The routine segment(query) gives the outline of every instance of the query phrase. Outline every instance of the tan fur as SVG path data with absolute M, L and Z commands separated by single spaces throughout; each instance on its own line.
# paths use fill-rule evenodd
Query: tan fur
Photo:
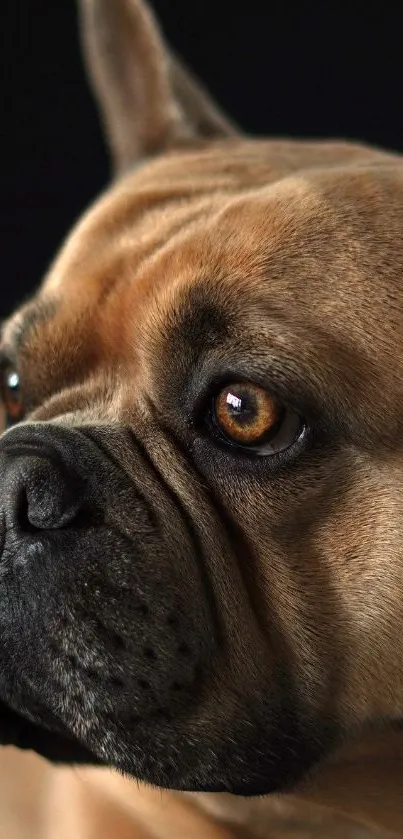
M 135 423 L 146 441 L 150 432 L 149 405 L 163 413 L 167 332 L 173 335 L 184 299 L 200 287 L 232 314 L 233 329 L 228 346 L 248 350 L 251 363 L 262 357 L 280 370 L 283 357 L 296 388 L 309 380 L 334 417 L 341 413 L 349 429 L 349 444 L 335 452 L 329 472 L 317 461 L 315 475 L 306 474 L 292 487 L 280 484 L 275 498 L 259 487 L 221 489 L 221 502 L 230 509 L 241 532 L 248 535 L 247 562 L 219 550 L 217 531 L 212 530 L 213 584 L 222 601 L 228 656 L 199 713 L 217 727 L 233 713 L 229 682 L 257 684 L 262 670 L 270 678 L 282 656 L 292 663 L 293 675 L 305 682 L 312 715 L 328 714 L 342 724 L 349 742 L 291 794 L 246 800 L 225 795 L 179 794 L 151 789 L 107 770 L 54 768 L 37 757 L 5 749 L 0 756 L 0 839 L 202 839 L 290 839 L 295 836 L 358 839 L 403 835 L 403 736 L 387 724 L 403 717 L 403 554 L 402 450 L 403 350 L 403 299 L 402 292 L 403 166 L 400 156 L 352 143 L 259 140 L 243 137 L 166 47 L 150 11 L 138 0 L 81 0 L 82 30 L 88 65 L 110 144 L 117 179 L 80 221 L 50 268 L 38 296 L 4 324 L 2 348 L 11 348 L 24 316 L 40 302 L 47 314 L 32 330 L 21 360 L 23 380 L 30 383 L 32 419 L 57 419 L 66 414 L 77 423 L 89 420 Z M 155 453 L 155 463 L 180 493 L 192 515 L 209 515 L 204 484 L 192 485 L 185 466 L 162 437 Z M 212 345 L 211 359 L 221 360 Z

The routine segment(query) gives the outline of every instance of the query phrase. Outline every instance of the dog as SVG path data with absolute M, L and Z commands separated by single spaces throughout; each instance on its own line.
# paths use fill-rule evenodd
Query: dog
M 398 743 L 403 713 L 403 551 L 402 452 L 403 332 L 402 277 L 403 169 L 401 156 L 355 143 L 256 139 L 243 135 L 166 45 L 150 9 L 139 0 L 80 0 L 84 53 L 114 162 L 114 182 L 75 226 L 35 296 L 3 324 L 1 343 L 3 404 L 8 428 L 0 439 L 1 509 L 0 695 L 2 743 L 33 750 L 53 762 L 108 766 L 147 785 L 183 793 L 181 801 L 198 800 L 218 820 L 245 808 L 244 798 L 290 793 L 329 773 L 339 751 L 366 736 L 386 736 Z M 403 810 L 399 804 L 379 819 L 379 828 L 403 830 Z M 267 836 L 260 797 L 245 807 Z

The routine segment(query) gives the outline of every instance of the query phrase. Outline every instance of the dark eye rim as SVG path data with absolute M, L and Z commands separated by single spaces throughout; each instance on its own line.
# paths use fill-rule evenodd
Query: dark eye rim
M 262 455 L 253 450 L 226 442 L 217 434 L 207 419 L 203 427 L 194 436 L 190 444 L 190 448 L 193 458 L 203 472 L 212 470 L 217 478 L 225 476 L 229 480 L 236 476 L 237 481 L 242 481 L 244 477 L 254 480 L 263 480 L 279 478 L 290 470 L 306 466 L 308 457 L 310 462 L 315 452 L 320 453 L 323 447 L 321 439 L 317 441 L 315 430 L 306 423 L 301 426 L 301 431 L 299 436 L 290 447 L 277 452 Z
M 300 421 L 297 432 L 293 440 L 289 445 L 278 451 L 270 452 L 262 452 L 262 448 L 270 442 L 279 432 L 287 414 L 288 408 L 282 406 L 282 414 L 281 418 L 274 428 L 265 433 L 259 440 L 252 444 L 245 444 L 235 440 L 226 435 L 219 424 L 215 416 L 214 403 L 212 402 L 209 414 L 206 420 L 206 424 L 210 433 L 219 444 L 223 445 L 227 448 L 231 448 L 250 456 L 254 458 L 278 458 L 290 451 L 298 442 L 305 433 L 308 428 L 307 423 L 299 414 L 297 415 Z

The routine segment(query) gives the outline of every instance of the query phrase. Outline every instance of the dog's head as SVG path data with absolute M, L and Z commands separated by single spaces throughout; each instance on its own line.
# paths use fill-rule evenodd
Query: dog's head
M 403 167 L 399 157 L 349 144 L 272 142 L 242 138 L 164 45 L 152 16 L 139 0 L 82 0 L 83 30 L 90 72 L 101 106 L 119 178 L 77 225 L 36 296 L 4 325 L 2 338 L 3 392 L 8 419 L 20 421 L 1 438 L 0 695 L 4 703 L 3 737 L 57 758 L 100 760 L 163 787 L 261 793 L 291 785 L 342 739 L 366 725 L 400 720 L 403 708 L 403 502 L 402 498 L 403 306 Z

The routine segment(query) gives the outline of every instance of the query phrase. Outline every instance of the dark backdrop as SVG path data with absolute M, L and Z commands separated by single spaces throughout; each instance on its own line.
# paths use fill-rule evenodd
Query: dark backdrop
M 153 0 L 167 36 L 209 86 L 221 103 L 249 132 L 303 136 L 339 136 L 356 138 L 403 151 L 402 108 L 403 51 L 402 18 L 400 2 L 344 3 L 275 0 L 239 2 L 232 0 Z M 77 38 L 74 0 L 1 0 L 1 170 L 2 192 L 0 317 L 36 285 L 74 219 L 107 182 L 109 161 L 101 137 L 97 115 L 84 79 Z

